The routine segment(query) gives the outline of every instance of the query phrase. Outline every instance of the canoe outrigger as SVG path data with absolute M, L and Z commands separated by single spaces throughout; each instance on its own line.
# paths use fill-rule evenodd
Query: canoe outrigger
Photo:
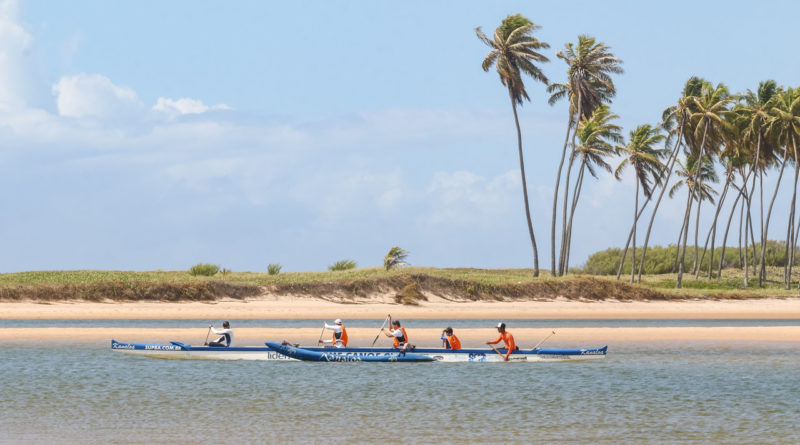
M 288 355 L 268 346 L 218 347 L 193 346 L 178 342 L 163 344 L 122 343 L 111 339 L 111 349 L 120 352 L 164 359 L 215 360 L 251 360 L 274 361 L 301 360 L 301 355 Z M 515 350 L 509 356 L 510 361 L 542 362 L 595 360 L 605 358 L 607 351 L 607 345 L 600 348 L 570 349 L 548 348 L 537 348 L 529 350 Z M 503 361 L 502 357 L 493 350 L 484 348 L 452 350 L 437 348 L 417 348 L 412 353 L 416 355 L 424 355 L 435 361 L 456 362 L 496 362 Z M 329 357 L 357 357 L 361 359 L 351 361 L 382 361 L 380 360 L 365 360 L 364 357 L 397 355 L 400 350 L 393 348 L 324 348 L 315 347 L 301 348 L 297 346 L 269 342 L 280 350 L 282 346 L 290 346 L 304 357 L 321 357 L 315 354 L 337 354 Z M 505 349 L 497 349 L 500 353 L 505 354 Z

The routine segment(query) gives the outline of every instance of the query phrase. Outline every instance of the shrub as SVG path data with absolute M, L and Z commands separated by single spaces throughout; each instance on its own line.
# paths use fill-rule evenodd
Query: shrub
M 341 271 L 353 269 L 356 267 L 357 263 L 352 260 L 344 259 L 337 262 L 327 268 L 331 271 Z
M 220 266 L 212 264 L 204 263 L 198 263 L 190 268 L 189 271 L 190 275 L 195 276 L 212 276 L 216 274 L 220 271 Z
M 269 264 L 267 270 L 269 275 L 275 275 L 279 274 L 282 268 L 282 265 L 278 263 L 273 263 L 275 264 Z
M 408 264 L 405 261 L 409 253 L 409 252 L 404 250 L 397 246 L 393 246 L 387 254 L 384 259 L 384 266 L 386 270 L 390 270 L 395 267 Z

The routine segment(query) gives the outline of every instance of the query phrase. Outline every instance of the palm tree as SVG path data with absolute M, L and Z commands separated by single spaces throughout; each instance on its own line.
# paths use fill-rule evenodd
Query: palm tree
M 756 92 L 749 91 L 743 96 L 744 104 L 736 108 L 737 116 L 745 122 L 744 138 L 755 145 L 754 158 L 749 174 L 754 173 L 752 185 L 750 189 L 750 198 L 754 192 L 756 179 L 760 178 L 760 188 L 761 254 L 759 261 L 758 286 L 761 287 L 765 272 L 763 258 L 766 247 L 766 238 L 764 218 L 763 191 L 763 173 L 769 165 L 776 162 L 773 145 L 766 134 L 767 125 L 771 118 L 769 111 L 772 107 L 771 101 L 778 91 L 777 84 L 774 80 L 761 81 Z M 752 199 L 748 199 L 747 213 L 749 218 Z
M 665 144 L 670 144 L 672 137 L 676 140 L 667 164 L 667 174 L 662 184 L 661 191 L 653 209 L 643 245 L 637 281 L 640 282 L 650 236 L 656 215 L 672 174 L 679 150 L 685 139 L 691 138 L 690 134 L 685 130 L 690 113 L 691 98 L 697 96 L 701 93 L 704 80 L 695 75 L 686 81 L 682 94 L 676 105 L 667 108 L 662 114 L 662 127 L 668 132 Z
M 475 30 L 478 38 L 491 48 L 482 63 L 483 70 L 488 72 L 490 68 L 494 65 L 502 83 L 507 89 L 512 106 L 516 129 L 526 218 L 534 256 L 534 276 L 539 276 L 538 251 L 532 225 L 524 164 L 521 133 L 517 111 L 517 105 L 523 105 L 523 100 L 530 100 L 525 88 L 522 78 L 523 73 L 538 81 L 547 84 L 549 80 L 534 62 L 546 62 L 550 61 L 536 50 L 549 48 L 548 44 L 540 41 L 532 36 L 533 32 L 540 27 L 522 15 L 516 14 L 507 17 L 495 31 L 492 39 L 488 38 L 479 27 Z
M 645 124 L 639 126 L 630 133 L 628 145 L 619 145 L 615 148 L 625 156 L 615 171 L 615 176 L 619 181 L 621 173 L 629 166 L 634 169 L 636 187 L 635 185 L 634 218 L 632 232 L 633 242 L 631 276 L 631 283 L 634 283 L 636 258 L 636 229 L 639 211 L 639 191 L 640 187 L 648 201 L 652 193 L 652 183 L 660 182 L 664 167 L 660 160 L 668 152 L 664 149 L 655 149 L 654 145 L 664 140 L 665 136 L 660 133 L 660 128 Z M 625 252 L 620 263 L 624 263 Z
M 582 120 L 577 129 L 577 136 L 581 143 L 573 147 L 572 154 L 572 161 L 580 158 L 580 165 L 573 192 L 573 197 L 569 215 L 569 220 L 564 234 L 565 244 L 564 248 L 565 254 L 561 267 L 566 268 L 568 264 L 574 214 L 578 204 L 583 183 L 585 170 L 589 172 L 592 176 L 597 178 L 597 167 L 601 167 L 610 173 L 613 169 L 604 158 L 616 154 L 614 143 L 620 143 L 624 140 L 620 134 L 621 127 L 610 122 L 620 117 L 610 112 L 608 105 L 602 105 L 596 109 L 591 118 Z
M 595 38 L 587 35 L 579 35 L 577 44 L 568 43 L 563 50 L 557 52 L 557 57 L 565 61 L 568 66 L 567 76 L 568 82 L 561 84 L 553 84 L 548 87 L 548 92 L 552 93 L 549 103 L 553 104 L 563 97 L 568 97 L 570 102 L 567 132 L 558 170 L 554 193 L 551 229 L 551 267 L 553 275 L 563 273 L 566 268 L 563 261 L 564 255 L 564 245 L 567 216 L 567 197 L 569 193 L 569 176 L 572 164 L 568 168 L 564 194 L 564 215 L 562 223 L 562 240 L 559 271 L 556 270 L 555 253 L 556 255 L 555 240 L 558 195 L 562 172 L 571 130 L 572 130 L 572 144 L 574 148 L 576 139 L 575 123 L 590 117 L 598 107 L 605 103 L 609 103 L 616 93 L 615 87 L 610 74 L 620 74 L 624 71 L 621 67 L 622 61 L 614 56 L 610 51 L 610 47 L 601 42 L 596 42 Z
M 796 216 L 796 210 L 798 175 L 800 175 L 800 154 L 797 149 L 800 144 L 800 88 L 788 88 L 784 91 L 779 91 L 769 111 L 771 118 L 767 132 L 775 135 L 778 143 L 790 150 L 793 156 L 795 170 L 793 193 L 790 206 L 786 246 L 789 251 L 787 255 L 787 262 L 785 272 L 785 282 L 787 291 L 791 285 L 791 270 L 793 266 L 795 251 L 794 223 Z
M 724 138 L 726 123 L 725 117 L 730 112 L 729 106 L 735 99 L 730 95 L 726 86 L 721 83 L 715 87 L 709 82 L 705 82 L 702 87 L 701 94 L 692 98 L 692 111 L 689 117 L 690 128 L 694 131 L 688 147 L 698 158 L 704 159 L 707 153 L 710 160 L 716 154 Z M 697 274 L 699 270 L 698 247 L 698 237 L 701 200 L 697 200 L 697 212 L 696 216 L 694 262 L 693 273 Z M 701 182 L 703 178 L 701 174 L 697 179 Z
M 715 183 L 717 180 L 712 161 L 707 157 L 701 161 L 696 155 L 690 152 L 687 156 L 685 166 L 679 162 L 680 167 L 676 173 L 678 177 L 683 178 L 677 181 L 670 190 L 670 197 L 674 196 L 675 192 L 685 185 L 687 188 L 687 201 L 685 214 L 681 230 L 683 239 L 679 245 L 680 253 L 680 258 L 678 264 L 678 275 L 676 284 L 676 288 L 681 288 L 687 240 L 689 229 L 689 221 L 691 214 L 691 205 L 693 200 L 701 201 L 708 200 L 713 203 L 713 194 L 717 193 L 706 183 L 710 182 Z

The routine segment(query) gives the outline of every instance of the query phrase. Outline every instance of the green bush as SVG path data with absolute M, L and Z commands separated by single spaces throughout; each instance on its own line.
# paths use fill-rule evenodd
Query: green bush
M 677 272 L 676 265 L 677 245 L 670 245 L 666 247 L 649 245 L 644 263 L 643 274 L 661 274 Z M 610 248 L 590 255 L 583 269 L 585 273 L 595 275 L 617 275 L 622 249 L 618 248 Z M 768 240 L 765 255 L 765 265 L 781 267 L 788 263 L 785 254 L 786 242 Z M 725 257 L 723 261 L 723 268 L 743 268 L 744 251 L 741 258 L 738 246 L 728 246 L 725 250 Z M 684 264 L 685 272 L 694 268 L 694 245 L 687 245 Z M 756 244 L 754 257 L 753 246 L 748 246 L 747 261 L 749 267 L 753 267 L 760 253 L 760 244 Z M 628 249 L 622 274 L 630 274 L 631 267 L 632 249 Z M 714 247 L 714 271 L 718 269 L 722 247 Z M 701 269 L 707 272 L 711 253 L 709 249 L 701 262 Z M 795 248 L 795 265 L 800 257 L 800 248 Z M 641 257 L 641 248 L 637 246 L 637 264 Z M 698 258 L 702 257 L 703 247 L 699 246 Z
M 336 262 L 328 267 L 328 270 L 333 271 L 341 271 L 353 269 L 356 267 L 357 263 L 352 260 L 345 259 Z
M 282 265 L 278 263 L 273 263 L 275 264 L 269 264 L 267 270 L 269 275 L 275 275 L 279 274 L 282 268 Z
M 216 274 L 220 271 L 220 266 L 212 264 L 204 263 L 198 263 L 190 268 L 189 271 L 190 275 L 195 276 L 212 276 Z

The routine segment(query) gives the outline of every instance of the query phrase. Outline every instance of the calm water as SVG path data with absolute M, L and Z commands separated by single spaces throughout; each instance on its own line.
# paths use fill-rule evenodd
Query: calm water
M 112 353 L 104 342 L 95 346 L 8 344 L 0 346 L 0 443 L 261 443 L 373 443 L 389 441 L 396 443 L 655 443 L 688 442 L 751 443 L 800 443 L 800 353 L 795 343 L 698 342 L 626 343 L 611 344 L 606 361 L 575 363 L 452 363 L 388 364 L 166 361 Z

